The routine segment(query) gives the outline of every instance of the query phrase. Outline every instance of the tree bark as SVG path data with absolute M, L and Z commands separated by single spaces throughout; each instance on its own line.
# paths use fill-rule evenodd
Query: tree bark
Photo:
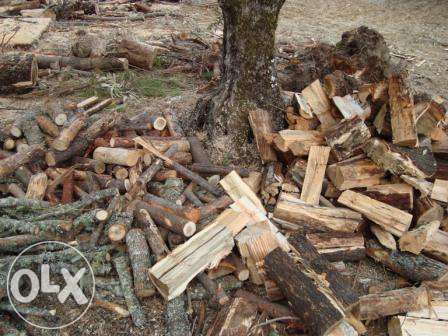
M 223 13 L 224 25 L 224 30 L 221 71 L 222 75 L 218 89 L 209 96 L 199 100 L 196 109 L 198 124 L 212 135 L 229 136 L 238 152 L 243 151 L 239 145 L 247 142 L 249 134 L 248 114 L 250 110 L 257 107 L 266 109 L 272 114 L 274 122 L 278 123 L 281 118 L 280 114 L 274 114 L 275 107 L 281 106 L 280 88 L 277 82 L 277 75 L 274 68 L 274 44 L 279 12 L 285 0 L 220 0 L 219 4 Z

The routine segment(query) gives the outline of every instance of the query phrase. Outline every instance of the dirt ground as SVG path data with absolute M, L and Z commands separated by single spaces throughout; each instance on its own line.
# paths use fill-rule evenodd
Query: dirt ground
M 366 25 L 377 30 L 384 35 L 394 56 L 394 61 L 404 61 L 408 63 L 416 89 L 448 97 L 448 2 L 432 0 L 425 1 L 413 0 L 287 0 L 282 10 L 277 35 L 278 42 L 299 43 L 314 40 L 319 40 L 333 43 L 337 42 L 344 31 L 362 25 Z M 216 1 L 207 0 L 203 1 L 192 0 L 179 4 L 159 4 L 154 7 L 167 13 L 173 13 L 177 16 L 167 16 L 150 19 L 144 22 L 111 22 L 103 23 L 55 22 L 49 31 L 43 35 L 36 48 L 40 52 L 68 55 L 71 40 L 77 29 L 84 29 L 108 39 L 129 34 L 143 41 L 158 40 L 169 38 L 171 34 L 187 33 L 192 36 L 198 36 L 209 41 L 219 39 L 221 30 L 219 18 L 219 11 Z M 103 309 L 93 307 L 79 323 L 61 332 L 44 332 L 30 329 L 30 334 L 41 335 L 146 335 L 150 336 L 165 335 L 163 321 L 163 302 L 159 297 L 144 302 L 145 311 L 152 325 L 144 330 L 134 330 L 130 319 L 118 319 Z M 195 74 L 164 75 L 158 69 L 144 74 L 151 78 L 176 80 L 176 90 L 166 90 L 159 94 L 142 97 L 131 92 L 125 92 L 128 97 L 128 113 L 140 112 L 145 109 L 161 110 L 170 108 L 179 113 L 186 113 L 192 109 L 198 96 L 195 90 L 206 81 Z M 382 281 L 389 276 L 381 267 L 373 267 L 373 262 L 366 260 L 350 267 L 357 277 L 352 277 L 353 286 L 363 293 L 368 286 Z M 12 106 L 24 108 L 43 108 L 43 100 L 37 98 L 30 100 L 20 101 L 10 98 L 0 98 L 0 106 Z M 119 79 L 113 75 L 107 75 L 108 85 L 106 89 L 112 92 L 122 89 Z M 384 335 L 384 323 L 378 323 L 369 329 L 369 335 L 374 336 Z M 89 92 L 77 92 L 68 98 L 75 100 L 87 96 Z M 216 163 L 225 163 L 225 158 L 221 157 Z

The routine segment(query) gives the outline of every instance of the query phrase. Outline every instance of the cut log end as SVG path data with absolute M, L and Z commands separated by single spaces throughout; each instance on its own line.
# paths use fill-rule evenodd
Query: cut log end
M 114 242 L 122 241 L 125 238 L 126 234 L 126 229 L 125 225 L 121 224 L 115 224 L 111 226 L 108 231 L 108 236 L 111 241 Z
M 191 237 L 196 231 L 196 224 L 193 222 L 189 222 L 187 223 L 186 223 L 183 229 L 183 234 L 187 237 Z
M 105 210 L 100 210 L 96 212 L 95 216 L 98 221 L 105 221 L 108 217 L 108 212 Z

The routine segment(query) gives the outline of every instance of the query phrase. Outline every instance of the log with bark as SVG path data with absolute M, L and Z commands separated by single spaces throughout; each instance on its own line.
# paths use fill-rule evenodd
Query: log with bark
M 36 84 L 38 77 L 38 63 L 35 56 L 33 54 L 11 53 L 3 53 L 0 57 L 0 92 L 5 93 L 10 93 L 17 90 L 16 84 L 24 82 L 29 82 L 31 87 Z
M 69 66 L 74 69 L 78 70 L 87 71 L 93 70 L 95 69 L 105 71 L 123 71 L 128 69 L 128 63 L 127 59 L 117 58 L 81 58 L 69 56 L 58 56 L 40 55 L 36 56 L 38 67 L 41 69 L 52 68 L 56 68 L 58 69 Z

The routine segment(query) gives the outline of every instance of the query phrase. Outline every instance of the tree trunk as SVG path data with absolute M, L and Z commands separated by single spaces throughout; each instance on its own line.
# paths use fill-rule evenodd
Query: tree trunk
M 275 108 L 281 105 L 280 90 L 274 65 L 275 37 L 279 12 L 285 0 L 220 0 L 219 3 L 223 14 L 224 24 L 224 35 L 223 39 L 221 72 L 222 76 L 218 89 L 209 96 L 199 100 L 196 109 L 198 116 L 199 127 L 203 127 L 211 135 L 216 139 L 216 135 L 221 136 L 228 136 L 234 145 L 234 149 L 240 149 L 241 144 L 247 143 L 249 132 L 248 112 L 257 107 L 266 109 L 271 113 L 275 122 L 279 122 L 281 115 Z

